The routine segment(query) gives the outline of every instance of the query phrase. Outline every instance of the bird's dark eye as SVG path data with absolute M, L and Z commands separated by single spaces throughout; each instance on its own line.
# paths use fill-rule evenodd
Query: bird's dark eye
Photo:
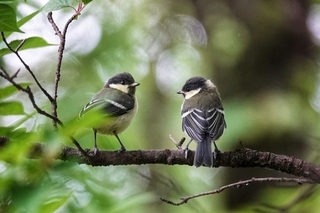
M 185 89 L 187 93 L 188 92 L 190 91 L 190 87 L 186 87 Z
M 123 79 L 120 83 L 120 84 L 125 85 L 125 81 Z

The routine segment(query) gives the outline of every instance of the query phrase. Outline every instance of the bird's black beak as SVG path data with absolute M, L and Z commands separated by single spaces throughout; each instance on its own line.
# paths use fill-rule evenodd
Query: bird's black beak
M 180 94 L 184 95 L 186 93 L 184 91 L 180 90 L 176 92 L 178 93 L 176 94 Z
M 133 83 L 128 86 L 131 87 L 135 87 L 140 85 L 140 83 L 136 82 Z

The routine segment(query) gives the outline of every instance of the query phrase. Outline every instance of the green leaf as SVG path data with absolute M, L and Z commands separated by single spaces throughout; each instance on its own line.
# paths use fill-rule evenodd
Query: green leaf
M 1 4 L 0 2 L 0 31 L 3 32 L 8 32 L 6 31 L 13 32 L 24 32 L 20 30 L 17 25 L 16 16 L 14 9 L 9 6 L 5 4 Z
M 38 14 L 41 10 L 36 10 L 36 11 L 23 18 L 17 22 L 17 26 L 20 27 L 29 21 Z M 6 32 L 5 35 L 6 39 L 7 38 L 14 32 Z M 4 46 L 4 44 L 1 45 L 1 42 L 0 45 L 0 46 Z
M 36 10 L 36 11 L 23 18 L 17 22 L 17 26 L 20 27 L 29 21 L 38 14 L 41 10 Z M 5 32 L 4 34 L 6 38 L 7 38 L 14 32 Z M 0 49 L 1 47 L 5 48 L 7 46 L 3 43 L 5 42 L 0 42 Z M 3 0 L 0 0 L 1 1 Z
M 50 198 L 51 198 L 48 202 L 44 202 L 42 205 L 40 209 L 40 212 L 53 212 L 57 211 L 60 207 L 66 204 L 70 199 L 70 197 L 73 195 L 70 193 L 65 193 L 63 194 L 57 194 L 54 196 L 51 195 Z
M 10 96 L 17 92 L 19 90 L 14 86 L 12 85 L 7 87 L 1 88 L 0 89 L 0 100 L 1 100 Z M 21 86 L 24 87 L 31 85 L 31 83 L 20 83 Z
M 21 115 L 25 114 L 24 111 L 23 106 L 21 102 L 17 102 L 13 101 L 11 102 L 0 102 L 0 115 Z
M 55 44 L 50 44 L 46 42 L 43 38 L 39 37 L 29 37 L 31 38 L 27 38 L 25 42 L 19 50 L 24 50 L 28 49 L 44 47 L 49 46 L 51 46 Z M 15 40 L 13 41 L 12 41 L 8 44 L 12 47 L 11 48 L 15 49 L 20 45 L 23 40 Z M 2 48 L 4 49 L 0 49 L 0 57 L 4 56 L 4 55 L 12 53 L 8 48 Z
M 82 2 L 86 5 L 90 3 L 91 2 L 93 1 L 91 0 L 82 0 Z
M 18 127 L 24 123 L 29 119 L 33 117 L 34 115 L 38 113 L 36 110 L 32 113 L 31 114 L 27 114 L 23 116 L 19 119 L 10 124 L 10 127 L 14 128 L 12 129 L 17 129 Z
M 11 127 L 6 127 L 0 126 L 0 136 L 7 136 L 8 134 L 9 133 L 13 131 L 13 128 Z
M 13 0 L 0 0 L 0 2 L 5 2 L 12 3 Z
M 42 9 L 45 12 L 50 12 L 62 9 L 62 8 L 71 7 L 72 7 L 74 1 L 72 0 L 50 0 L 47 4 L 46 3 Z

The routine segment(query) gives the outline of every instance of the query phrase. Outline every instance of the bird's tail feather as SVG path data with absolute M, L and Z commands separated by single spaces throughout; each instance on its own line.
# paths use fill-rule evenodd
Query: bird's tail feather
M 197 145 L 195 153 L 194 161 L 194 165 L 197 167 L 204 165 L 208 167 L 212 167 L 213 165 L 213 160 L 211 143 L 211 139 L 208 135 L 203 141 L 199 142 L 197 142 Z

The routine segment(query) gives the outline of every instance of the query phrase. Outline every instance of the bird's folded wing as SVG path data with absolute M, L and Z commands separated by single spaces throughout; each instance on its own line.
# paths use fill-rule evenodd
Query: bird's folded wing
M 213 141 L 219 138 L 222 134 L 224 130 L 225 127 L 226 129 L 226 124 L 224 118 L 224 110 L 222 109 L 213 108 L 209 110 L 208 110 L 206 114 L 206 120 L 209 126 L 207 131 L 208 131 Z
M 213 108 L 209 110 L 205 112 L 204 112 L 198 109 L 194 109 L 184 112 L 182 115 L 183 122 L 182 123 L 182 128 L 190 137 L 199 142 L 204 140 L 205 134 L 209 134 L 213 141 L 214 140 L 218 139 L 222 134 L 225 127 L 226 129 L 226 124 L 224 118 L 224 114 L 223 109 L 219 109 Z
M 208 123 L 205 117 L 205 115 L 202 110 L 197 109 L 193 109 L 187 111 L 182 114 L 182 130 L 188 134 L 191 138 L 199 142 L 203 140 L 205 136 L 205 134 L 208 128 Z
M 132 97 L 128 98 L 123 96 L 122 97 L 120 96 L 117 100 L 113 100 L 105 98 L 103 99 L 94 99 L 87 104 L 80 113 L 79 116 L 80 118 L 90 111 L 95 110 L 102 110 L 101 112 L 108 116 L 119 116 L 125 114 L 129 111 L 134 107 L 134 100 Z

